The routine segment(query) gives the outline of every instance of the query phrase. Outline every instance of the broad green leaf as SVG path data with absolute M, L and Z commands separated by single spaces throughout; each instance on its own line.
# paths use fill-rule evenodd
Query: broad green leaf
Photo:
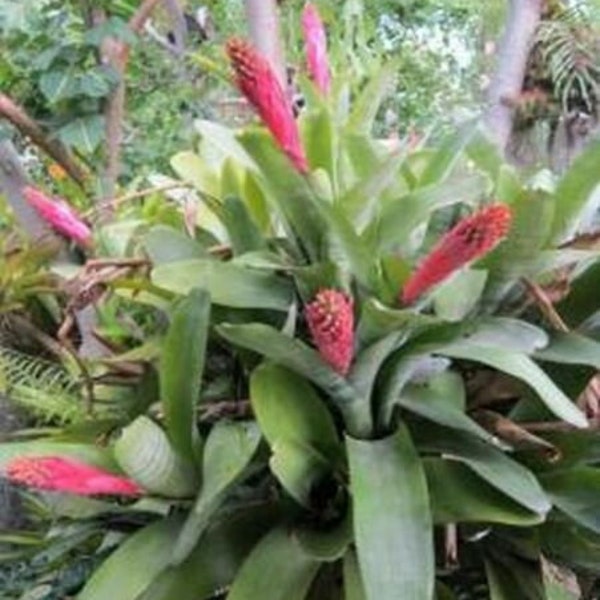
M 576 405 L 558 388 L 539 366 L 527 356 L 513 351 L 464 342 L 460 342 L 444 347 L 440 350 L 441 354 L 454 358 L 469 360 L 487 365 L 520 379 L 532 388 L 538 395 L 541 401 L 558 417 L 575 426 L 584 428 L 588 426 L 586 417 Z
M 191 184 L 198 190 L 213 197 L 219 197 L 220 191 L 219 179 L 215 172 L 210 169 L 200 157 L 192 152 L 187 151 L 178 153 L 172 157 L 170 162 L 171 166 L 177 175 L 183 180 Z
M 147 526 L 130 536 L 114 553 L 110 555 L 92 575 L 78 596 L 78 600 L 105 600 L 110 599 L 135 600 L 168 565 L 172 550 L 181 522 L 179 518 L 166 518 Z
M 310 556 L 318 560 L 329 562 L 337 561 L 344 556 L 353 538 L 352 527 L 352 522 L 349 511 L 342 520 L 334 527 L 327 530 L 315 529 L 311 529 L 307 527 L 300 527 L 294 531 L 294 536 L 304 551 Z
M 555 193 L 555 211 L 550 238 L 551 242 L 560 242 L 573 233 L 583 209 L 594 191 L 600 182 L 600 175 L 597 168 L 600 157 L 600 141 L 595 141 L 588 145 L 585 151 L 577 157 L 558 184 Z
M 42 74 L 39 80 L 39 84 L 40 90 L 50 104 L 55 103 L 64 98 L 70 97 L 77 93 L 78 88 L 77 75 L 75 69 L 53 69 L 47 71 Z
M 83 443 L 73 443 L 66 441 L 54 441 L 50 439 L 38 439 L 30 441 L 6 442 L 0 444 L 0 469 L 5 468 L 8 462 L 15 458 L 26 457 L 62 456 L 84 462 L 88 464 L 117 472 L 121 470 L 115 460 L 111 449 Z
M 422 426 L 415 430 L 415 436 L 419 445 L 424 451 L 435 452 L 450 456 L 455 460 L 462 462 L 490 484 L 521 505 L 540 515 L 544 515 L 551 509 L 551 504 L 539 483 L 533 474 L 523 466 L 492 446 L 472 436 L 456 431 L 450 431 L 437 426 L 430 425 L 426 427 Z
M 271 470 L 286 491 L 301 505 L 311 509 L 311 493 L 314 487 L 331 473 L 331 463 L 313 447 L 302 442 L 291 439 L 286 440 L 278 439 L 272 447 L 273 453 L 269 462 Z
M 539 360 L 564 364 L 572 364 L 587 365 L 595 368 L 600 369 L 600 343 L 584 336 L 571 332 L 567 333 L 557 332 L 552 334 L 549 345 L 535 353 L 535 358 Z
M 152 270 L 152 280 L 155 285 L 179 294 L 187 294 L 194 288 L 201 288 L 210 293 L 212 303 L 240 308 L 263 308 L 287 312 L 292 301 L 293 290 L 291 284 L 286 280 L 271 274 L 248 269 L 229 262 L 222 262 L 210 259 L 195 259 L 160 265 Z
M 167 432 L 174 447 L 184 459 L 193 460 L 198 433 L 196 423 L 196 405 L 199 399 L 210 321 L 211 299 L 206 290 L 193 289 L 174 309 L 171 322 L 162 349 L 160 361 L 160 393 L 166 421 Z
M 557 507 L 581 525 L 595 532 L 600 534 L 600 469 L 591 466 L 572 468 L 551 472 L 541 475 L 541 480 L 553 503 Z
M 317 199 L 306 178 L 296 171 L 290 161 L 275 145 L 273 141 L 266 132 L 256 129 L 244 131 L 238 138 L 241 144 L 259 166 L 269 195 L 268 199 L 284 219 L 288 227 L 302 244 L 304 248 L 313 260 L 319 259 L 321 252 L 325 225 L 315 206 Z
M 227 597 L 228 600 L 248 600 L 252 599 L 271 600 L 304 600 L 306 595 L 319 567 L 319 562 L 307 556 L 299 545 L 286 529 L 277 528 L 263 538 L 257 545 L 243 564 L 235 580 Z
M 479 176 L 472 175 L 453 181 L 423 187 L 409 193 L 393 202 L 388 203 L 382 210 L 379 218 L 366 229 L 364 235 L 369 240 L 373 240 L 378 252 L 382 253 L 400 247 L 405 247 L 415 229 L 427 222 L 433 211 L 460 203 L 472 204 L 478 200 L 485 189 L 485 181 Z
M 397 399 L 397 404 L 415 414 L 443 426 L 469 433 L 489 443 L 495 443 L 494 436 L 484 429 L 469 417 L 460 409 L 461 399 L 449 397 L 450 392 L 461 395 L 465 392 L 458 388 L 452 389 L 449 385 L 437 389 L 425 383 L 420 385 L 407 385 Z
M 264 436 L 270 445 L 274 446 L 281 442 L 296 441 L 313 447 L 335 463 L 340 456 L 340 443 L 334 423 L 329 412 L 306 379 L 283 367 L 273 364 L 265 363 L 253 371 L 250 381 L 250 398 L 254 414 Z
M 365 134 L 370 133 L 376 116 L 379 109 L 386 96 L 391 93 L 397 77 L 398 69 L 398 60 L 390 60 L 381 67 L 369 80 L 362 90 L 353 104 L 353 108 L 347 124 L 348 129 L 360 132 Z
M 330 368 L 320 357 L 317 352 L 297 339 L 288 337 L 271 327 L 263 324 L 256 323 L 245 325 L 222 324 L 217 329 L 218 333 L 229 342 L 254 351 L 270 359 L 275 363 L 286 367 L 305 377 L 327 392 L 344 416 L 361 429 L 365 431 L 370 429 L 370 407 L 367 401 L 357 397 L 354 390 L 345 379 Z
M 266 243 L 261 234 L 256 224 L 253 220 L 246 206 L 239 198 L 233 197 L 227 197 L 223 204 L 221 217 L 228 232 L 234 254 L 239 255 L 248 252 L 252 252 L 266 250 Z
M 209 524 L 210 520 L 221 505 L 232 486 L 239 481 L 257 449 L 260 439 L 260 433 L 254 423 L 221 421 L 212 428 L 205 445 L 203 459 L 203 480 L 201 489 L 194 506 L 182 529 L 173 552 L 172 564 L 180 564 L 189 556 Z
M 194 122 L 195 129 L 199 132 L 203 139 L 203 145 L 210 148 L 214 162 L 213 166 L 218 167 L 222 161 L 228 158 L 232 158 L 245 167 L 249 169 L 255 168 L 254 164 L 249 156 L 237 139 L 235 131 L 216 122 L 202 119 L 199 119 Z
M 466 339 L 471 344 L 530 354 L 547 346 L 549 339 L 548 334 L 542 329 L 526 321 L 505 317 L 491 317 L 482 319 L 476 322 L 472 331 L 468 332 Z
M 513 556 L 503 556 L 502 561 L 485 559 L 485 566 L 490 592 L 490 600 L 547 600 L 545 595 L 541 571 L 539 563 Z
M 350 483 L 353 502 L 353 514 L 355 538 L 361 572 L 368 600 L 396 600 L 400 598 L 430 599 L 433 594 L 435 567 L 433 541 L 433 532 L 426 481 L 422 463 L 413 445 L 406 427 L 402 424 L 395 434 L 380 440 L 358 440 L 346 437 L 350 471 Z
M 345 553 L 343 564 L 344 587 L 345 593 L 345 600 L 366 600 L 367 597 L 361 575 L 355 548 L 351 548 Z
M 169 567 L 156 578 L 139 600 L 207 600 L 217 595 L 217 591 L 226 587 L 232 582 L 242 563 L 253 547 L 272 525 L 278 514 L 277 508 L 269 504 L 253 508 L 244 508 L 217 520 L 206 532 L 201 541 L 184 563 L 176 567 Z
M 124 429 L 114 448 L 116 459 L 123 470 L 144 488 L 152 493 L 171 498 L 189 497 L 194 494 L 198 484 L 198 478 L 191 462 L 185 461 L 173 450 L 166 434 L 159 426 L 147 417 L 141 416 Z
M 427 458 L 423 460 L 434 520 L 438 524 L 473 522 L 488 523 L 497 523 L 516 526 L 530 526 L 541 523 L 544 517 L 538 513 L 532 512 L 499 491 L 459 462 L 440 458 Z
M 483 129 L 477 129 L 474 133 L 467 146 L 467 154 L 470 160 L 474 162 L 477 167 L 489 175 L 492 181 L 496 181 L 500 170 L 504 163 L 504 159 L 497 145 Z
M 366 178 L 360 180 L 347 192 L 340 198 L 339 203 L 344 212 L 360 232 L 372 219 L 379 206 L 381 193 L 397 179 L 399 171 L 406 158 L 406 150 L 399 150 L 393 152 L 372 170 Z
M 202 246 L 183 233 L 171 227 L 163 225 L 158 225 L 150 230 L 143 238 L 142 243 L 148 255 L 154 266 L 167 263 L 172 263 L 186 260 L 203 258 L 207 257 L 207 253 Z
M 336 170 L 335 147 L 336 143 L 335 138 L 335 133 L 329 112 L 324 106 L 316 110 L 307 111 L 303 114 L 300 120 L 301 131 L 307 158 L 312 170 L 321 169 L 325 170 L 331 180 L 335 181 Z
M 85 154 L 92 154 L 104 139 L 105 125 L 104 117 L 102 115 L 93 114 L 80 117 L 75 119 L 62 126 L 56 133 L 57 137 L 67 146 L 74 147 L 81 152 Z
M 466 317 L 469 313 L 476 305 L 480 298 L 486 283 L 488 272 L 485 270 L 467 269 L 460 272 L 450 280 L 437 288 L 433 295 L 434 307 L 435 313 L 441 318 L 450 321 L 459 321 Z

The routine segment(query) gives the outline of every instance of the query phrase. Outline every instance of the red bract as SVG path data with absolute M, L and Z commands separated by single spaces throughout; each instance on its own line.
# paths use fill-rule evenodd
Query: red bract
M 125 477 L 117 476 L 98 468 L 71 459 L 55 456 L 44 457 L 21 457 L 11 460 L 6 467 L 5 476 L 13 482 L 40 489 L 82 495 L 111 495 L 138 496 L 142 494 L 141 488 L 133 481 Z
M 327 53 L 327 40 L 324 26 L 317 9 L 313 4 L 309 2 L 305 5 L 302 16 L 302 25 L 308 72 L 310 77 L 323 95 L 327 95 L 330 87 L 330 76 Z
M 23 188 L 23 194 L 26 200 L 47 223 L 58 232 L 83 245 L 88 245 L 91 243 L 92 233 L 88 226 L 84 223 L 75 210 L 64 201 L 59 199 L 52 199 L 48 197 L 41 191 L 31 186 L 27 186 Z
M 255 109 L 279 145 L 300 172 L 305 174 L 308 170 L 308 165 L 300 139 L 298 127 L 294 118 L 292 106 L 275 73 L 266 59 L 247 42 L 240 39 L 232 39 L 227 43 L 226 50 L 234 69 L 236 85 Z
M 338 290 L 326 289 L 319 291 L 314 300 L 305 307 L 305 313 L 309 329 L 313 340 L 321 356 L 334 370 L 343 375 L 348 372 L 353 357 L 354 345 L 354 329 L 353 300 Z
M 463 219 L 441 238 L 431 251 L 423 260 L 404 286 L 402 293 L 402 302 L 406 304 L 411 303 L 433 286 L 441 282 L 458 269 L 489 252 L 507 235 L 511 224 L 512 216 L 509 207 L 503 204 L 496 203 L 485 207 Z

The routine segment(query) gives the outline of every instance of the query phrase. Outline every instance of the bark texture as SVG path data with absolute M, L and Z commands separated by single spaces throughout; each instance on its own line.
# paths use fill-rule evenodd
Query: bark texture
M 512 133 L 514 104 L 521 91 L 526 70 L 528 58 L 535 32 L 541 18 L 544 0 L 509 0 L 509 10 L 507 18 L 505 31 L 499 46 L 498 59 L 496 70 L 489 88 L 487 100 L 488 107 L 484 114 L 484 121 L 493 139 L 501 150 L 505 152 Z

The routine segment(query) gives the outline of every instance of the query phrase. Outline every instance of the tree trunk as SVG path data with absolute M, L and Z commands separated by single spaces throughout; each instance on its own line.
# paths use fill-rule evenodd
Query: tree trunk
M 250 37 L 255 47 L 268 59 L 275 71 L 283 87 L 287 90 L 287 82 L 284 51 L 280 33 L 277 0 L 245 0 L 245 8 L 248 24 Z
M 496 70 L 489 88 L 487 100 L 488 106 L 484 114 L 484 121 L 493 139 L 501 150 L 505 153 L 512 131 L 514 105 L 521 91 L 526 70 L 527 62 L 533 38 L 541 17 L 544 0 L 511 0 L 504 34 L 500 43 Z

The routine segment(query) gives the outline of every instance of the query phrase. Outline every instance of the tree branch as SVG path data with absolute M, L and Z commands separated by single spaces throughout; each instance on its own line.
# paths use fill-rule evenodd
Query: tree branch
M 9 121 L 24 135 L 28 136 L 34 144 L 45 152 L 58 163 L 62 166 L 72 179 L 82 186 L 85 184 L 87 174 L 61 142 L 55 139 L 53 140 L 49 139 L 42 129 L 25 111 L 25 110 L 5 94 L 0 92 L 0 117 L 4 117 Z
M 506 23 L 506 28 L 499 49 L 497 68 L 489 88 L 487 97 L 488 107 L 484 114 L 484 121 L 498 147 L 504 152 L 507 147 L 512 130 L 513 122 L 513 104 L 521 92 L 532 40 L 541 17 L 544 0 L 510 0 L 509 12 Z

